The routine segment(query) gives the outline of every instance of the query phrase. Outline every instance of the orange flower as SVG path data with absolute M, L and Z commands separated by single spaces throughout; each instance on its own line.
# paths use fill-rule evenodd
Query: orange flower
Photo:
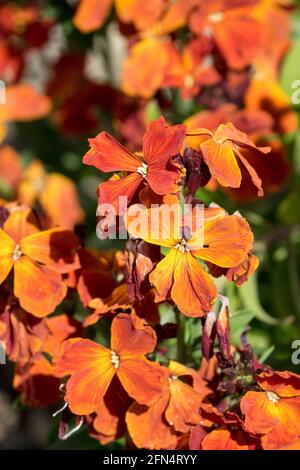
M 169 61 L 164 80 L 162 86 L 179 87 L 183 99 L 190 99 L 198 94 L 203 86 L 211 86 L 216 84 L 220 81 L 221 77 L 214 66 L 212 51 L 212 43 L 206 38 L 191 40 L 185 47 L 181 56 L 175 48 L 170 48 Z
M 119 201 L 119 196 L 127 196 L 129 202 L 142 182 L 146 181 L 155 193 L 161 195 L 177 192 L 178 188 L 177 183 L 179 171 L 171 162 L 171 157 L 175 156 L 180 150 L 182 146 L 184 137 L 185 129 L 184 125 L 169 126 L 165 124 L 165 119 L 162 117 L 150 124 L 144 137 L 142 157 L 129 152 L 111 136 L 105 132 L 101 132 L 95 139 L 88 139 L 91 147 L 82 160 L 85 164 L 94 166 L 100 170 L 105 172 L 122 171 L 129 172 L 128 176 L 100 184 L 99 188 L 100 202 L 113 204 L 117 209 Z
M 173 59 L 172 53 L 174 49 L 172 43 L 164 38 L 157 38 L 150 36 L 134 44 L 130 50 L 129 54 L 126 58 L 123 63 L 121 84 L 121 88 L 124 93 L 129 96 L 137 96 L 146 99 L 151 98 L 164 84 L 165 77 L 167 73 L 170 61 Z
M 211 262 L 225 268 L 237 266 L 242 262 L 251 248 L 253 237 L 249 226 L 245 219 L 238 215 L 228 216 L 223 210 L 216 208 L 202 209 L 192 213 L 190 229 L 196 221 L 197 217 L 202 220 L 197 228 L 197 232 L 190 238 L 184 234 L 180 212 L 179 204 L 173 204 L 171 214 L 167 205 L 142 211 L 135 205 L 128 210 L 127 225 L 128 232 L 135 237 L 170 249 L 169 253 L 157 265 L 150 275 L 150 282 L 155 288 L 155 302 L 161 302 L 171 297 L 180 310 L 187 316 L 199 317 L 210 311 L 217 294 L 216 287 L 210 276 L 204 268 L 197 260 L 197 258 L 207 262 Z M 186 216 L 183 221 L 189 221 Z M 135 216 L 139 211 L 139 217 Z
M 236 0 L 212 0 L 209 2 L 195 2 L 197 7 L 192 13 L 189 19 L 189 24 L 191 31 L 198 35 L 206 35 L 213 38 L 230 68 L 241 70 L 250 65 L 261 47 L 264 45 L 264 32 L 263 23 L 259 21 L 254 17 L 253 8 L 253 0 L 245 0 L 237 2 Z
M 300 428 L 299 424 L 300 416 L 300 376 L 290 372 L 279 372 L 267 371 L 256 376 L 256 380 L 262 391 L 248 391 L 241 401 L 241 410 L 245 417 L 245 426 L 249 433 L 262 435 L 262 447 L 266 450 L 275 450 L 291 444 L 300 437 Z
M 89 414 L 97 410 L 106 394 L 114 377 L 118 378 L 128 395 L 143 404 L 151 404 L 157 401 L 165 386 L 163 370 L 158 363 L 152 362 L 145 358 L 145 354 L 153 351 L 156 343 L 156 336 L 154 331 L 135 315 L 120 314 L 112 321 L 111 334 L 111 349 L 89 340 L 80 338 L 68 341 L 63 346 L 61 352 L 55 359 L 56 371 L 60 376 L 71 375 L 67 383 L 65 400 L 69 403 L 71 411 L 79 415 Z
M 237 162 L 237 156 L 248 172 L 252 180 L 253 184 L 257 187 L 259 196 L 263 196 L 262 182 L 254 169 L 243 155 L 243 148 L 264 154 L 270 151 L 270 147 L 258 147 L 249 139 L 245 133 L 236 129 L 232 123 L 225 124 L 221 124 L 214 133 L 204 129 L 200 129 L 188 132 L 186 136 L 201 136 L 204 141 L 200 142 L 199 146 L 212 175 L 218 181 L 220 185 L 227 187 L 239 188 L 242 180 L 241 171 Z M 205 136 L 209 136 L 208 140 Z
M 194 450 L 251 450 L 260 449 L 260 440 L 248 434 L 244 429 L 244 424 L 236 413 L 229 411 L 224 414 L 211 405 L 203 404 L 201 413 L 203 425 L 207 430 L 213 426 L 218 428 L 211 430 L 205 435 L 204 431 L 201 427 L 193 439 L 191 435 L 190 443 L 193 443 Z
M 37 317 L 43 317 L 54 311 L 57 305 L 62 301 L 66 294 L 67 288 L 62 279 L 62 275 L 79 268 L 78 257 L 76 253 L 79 246 L 79 241 L 73 233 L 60 227 L 44 231 L 39 231 L 34 221 L 32 213 L 28 210 L 20 210 L 16 209 L 6 220 L 0 232 L 0 283 L 4 282 L 13 267 L 14 273 L 14 293 L 23 308 Z
M 201 380 L 199 375 L 194 370 L 174 361 L 170 361 L 169 367 L 166 371 L 168 378 L 169 388 L 154 405 L 148 407 L 135 403 L 130 407 L 126 415 L 126 422 L 131 437 L 137 447 L 141 448 L 145 447 L 151 449 L 171 449 L 176 447 L 177 441 L 176 432 L 186 433 L 196 424 L 200 423 L 200 407 L 205 397 L 210 391 Z M 181 380 L 180 377 L 193 378 L 193 386 L 189 385 Z

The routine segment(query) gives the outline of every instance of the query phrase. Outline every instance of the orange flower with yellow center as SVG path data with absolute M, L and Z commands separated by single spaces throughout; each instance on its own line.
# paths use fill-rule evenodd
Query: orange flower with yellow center
M 61 376 L 72 375 L 67 383 L 65 399 L 73 413 L 80 415 L 89 414 L 97 410 L 101 405 L 104 397 L 115 375 L 130 397 L 134 398 L 138 403 L 150 405 L 156 401 L 167 385 L 163 368 L 158 363 L 152 362 L 145 358 L 146 354 L 152 352 L 156 344 L 156 336 L 154 330 L 145 324 L 140 318 L 133 314 L 120 314 L 112 321 L 111 334 L 111 350 L 88 339 L 75 338 L 65 342 L 60 353 L 55 357 L 56 373 Z
M 149 278 L 151 283 L 155 288 L 155 301 L 160 302 L 171 298 L 185 315 L 193 317 L 200 317 L 209 312 L 217 296 L 217 289 L 210 275 L 198 261 L 197 258 L 224 268 L 231 268 L 240 264 L 252 248 L 253 236 L 251 230 L 246 220 L 239 215 L 226 215 L 225 211 L 219 208 L 198 209 L 182 220 L 179 203 L 172 206 L 171 213 L 167 204 L 165 204 L 159 208 L 141 209 L 138 205 L 134 205 L 129 208 L 126 222 L 128 232 L 133 236 L 154 244 L 171 249 L 169 253 L 160 261 L 151 273 Z M 194 227 L 198 219 L 198 231 L 191 237 L 185 236 L 184 232 L 190 233 L 190 228 Z M 189 223 L 188 231 L 183 229 L 183 223 Z
M 263 435 L 262 440 L 262 447 L 266 450 L 277 450 L 291 444 L 299 439 L 300 435 L 300 375 L 289 372 L 279 372 L 267 371 L 258 375 L 256 379 L 262 391 L 248 391 L 241 401 L 241 410 L 245 417 L 245 426 L 248 432 Z
M 43 317 L 53 312 L 56 307 L 66 295 L 67 287 L 62 278 L 62 274 L 68 273 L 80 267 L 77 251 L 79 247 L 79 239 L 70 231 L 59 227 L 44 231 L 39 231 L 36 224 L 36 220 L 30 210 L 24 210 L 16 208 L 5 222 L 3 227 L 0 231 L 0 285 L 6 280 L 13 268 L 14 274 L 14 293 L 23 309 L 38 317 Z

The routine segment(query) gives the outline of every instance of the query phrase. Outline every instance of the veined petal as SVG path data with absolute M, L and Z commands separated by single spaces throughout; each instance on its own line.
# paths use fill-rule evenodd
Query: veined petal
M 214 283 L 211 277 L 202 267 L 197 260 L 193 257 L 190 252 L 176 254 L 178 261 L 175 267 L 174 276 L 174 282 L 171 293 L 171 297 L 181 311 L 183 313 L 187 316 L 196 317 L 200 317 L 211 310 L 212 306 L 217 295 L 217 291 Z
M 120 365 L 117 374 L 120 381 L 129 396 L 136 400 L 138 403 L 150 406 L 156 402 L 167 389 L 167 383 L 165 371 L 158 363 L 152 362 L 141 356 L 136 358 L 126 359 L 120 358 Z
M 156 336 L 155 332 L 145 321 L 133 314 L 120 314 L 113 319 L 111 330 L 111 349 L 119 354 L 121 358 L 131 358 L 140 355 L 148 354 L 154 350 L 156 343 Z
M 96 410 L 101 404 L 103 398 L 116 372 L 116 370 L 108 360 L 107 360 L 94 364 L 88 368 L 75 373 L 67 382 L 65 400 L 67 401 L 72 412 L 79 415 L 86 415 L 96 411 Z M 77 360 L 76 356 L 73 360 Z
M 150 123 L 143 140 L 143 157 L 150 168 L 154 167 L 157 169 L 165 169 L 167 164 L 172 156 L 176 155 L 181 149 L 183 145 L 183 139 L 184 141 L 186 127 L 183 125 L 168 126 L 163 116 Z
M 174 248 L 157 264 L 157 266 L 152 272 L 149 277 L 150 282 L 155 288 L 155 302 L 161 302 L 170 298 L 175 268 L 178 261 L 178 257 L 183 255 L 179 251 Z
M 179 173 L 175 166 L 173 171 L 169 170 L 149 168 L 149 170 L 146 179 L 149 185 L 154 192 L 159 195 L 165 195 L 171 193 L 176 193 L 179 189 L 178 185 Z
M 79 269 L 80 265 L 77 251 L 79 248 L 79 240 L 73 232 L 60 228 L 54 228 L 48 230 L 35 233 L 24 238 L 20 241 L 20 246 L 22 253 L 29 257 L 29 258 L 45 265 L 49 268 L 61 273 L 67 273 Z
M 140 160 L 128 151 L 114 138 L 106 132 L 102 132 L 94 138 L 89 139 L 90 149 L 83 158 L 83 163 L 87 165 L 93 166 L 104 172 L 125 171 L 135 172 L 140 165 Z
M 13 266 L 13 253 L 16 245 L 13 239 L 8 235 L 0 228 L 0 285 L 6 279 Z
M 26 256 L 22 256 L 19 260 L 14 263 L 14 294 L 19 300 L 21 307 L 38 317 L 44 317 L 53 312 L 58 304 L 62 301 L 66 294 L 67 288 L 63 282 L 60 274 L 46 268 L 42 266 L 38 266 Z
M 147 448 L 152 450 L 167 449 L 174 449 L 177 443 L 177 437 L 175 432 L 165 419 L 164 414 L 166 408 L 169 400 L 169 393 L 165 393 L 153 406 L 149 407 L 144 405 L 140 405 L 136 402 L 131 405 L 126 415 L 126 421 L 129 433 L 135 445 L 140 448 Z M 140 432 L 142 428 L 144 432 Z
M 173 247 L 181 240 L 180 213 L 180 207 L 177 201 L 175 204 L 162 204 L 161 206 L 147 209 L 143 206 L 136 204 L 132 206 L 128 209 L 126 220 L 126 227 L 129 233 L 136 238 L 140 238 L 152 244 L 168 247 Z
M 253 235 L 247 221 L 243 217 L 236 215 L 232 215 L 207 222 L 204 226 L 204 240 L 201 233 L 199 238 L 196 234 L 187 244 L 192 251 L 193 255 L 202 259 L 213 263 L 218 266 L 228 268 L 236 266 L 244 260 L 247 254 L 251 249 L 253 241 Z
M 99 193 L 99 204 L 111 204 L 117 212 L 121 208 L 119 200 L 120 196 L 127 197 L 127 204 L 129 204 L 135 192 L 141 184 L 143 179 L 142 176 L 137 173 L 132 173 L 127 176 L 122 178 L 116 179 L 112 179 L 100 184 L 98 189 Z
M 39 231 L 38 227 L 38 223 L 31 209 L 20 209 L 22 208 L 12 211 L 9 216 L 5 222 L 3 227 L 6 233 L 18 244 L 23 238 L 27 236 L 35 233 Z
M 192 427 L 200 422 L 200 408 L 203 398 L 196 390 L 176 377 L 174 378 L 171 377 L 169 382 L 170 392 L 170 400 L 165 413 L 166 418 L 170 425 L 174 426 L 175 430 L 183 433 L 188 432 Z
M 213 139 L 209 139 L 200 145 L 204 158 L 204 159 L 208 166 L 212 176 L 223 186 L 236 188 L 240 187 L 241 181 L 241 172 L 238 166 L 231 143 L 227 142 L 223 143 L 218 143 Z
M 76 414 L 83 415 L 91 413 L 97 409 L 101 402 L 112 379 L 116 372 L 116 370 L 111 362 L 111 354 L 110 350 L 97 343 L 87 339 L 82 339 L 76 338 L 64 342 L 59 353 L 54 357 L 55 371 L 60 376 L 73 374 L 67 383 L 65 400 L 69 403 L 70 409 Z

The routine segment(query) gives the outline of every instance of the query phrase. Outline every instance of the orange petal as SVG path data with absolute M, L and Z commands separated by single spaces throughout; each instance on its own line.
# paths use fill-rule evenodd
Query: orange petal
M 238 166 L 232 147 L 231 143 L 219 143 L 212 139 L 209 139 L 200 145 L 205 161 L 206 162 L 213 177 L 218 180 L 219 184 L 226 187 L 232 187 L 236 188 L 240 187 L 241 181 L 241 172 Z
M 7 120 L 16 121 L 29 121 L 46 117 L 49 113 L 51 109 L 51 102 L 48 97 L 39 93 L 29 84 L 15 84 L 17 85 L 12 85 L 7 88 L 6 97 L 6 104 Z
M 6 279 L 13 266 L 13 255 L 16 243 L 15 245 L 15 241 L 0 228 L 0 285 Z
M 182 381 L 176 376 L 172 376 L 169 381 L 170 393 L 170 400 L 165 414 L 166 418 L 170 425 L 174 426 L 175 430 L 179 432 L 189 432 L 192 427 L 200 422 L 200 408 L 203 398 L 197 391 L 187 384 Z
M 133 313 L 129 314 L 120 314 L 114 318 L 111 328 L 111 349 L 119 354 L 123 358 L 131 358 L 140 355 L 144 355 L 153 351 L 156 345 L 157 338 L 154 330 L 143 320 Z
M 77 269 L 80 267 L 79 259 L 77 253 L 79 246 L 79 240 L 73 232 L 59 228 L 52 229 L 32 234 L 22 239 L 20 243 L 20 247 L 23 254 L 36 261 L 45 265 L 49 268 L 61 273 L 67 273 Z
M 138 96 L 147 99 L 151 98 L 158 90 L 162 86 L 168 63 L 168 47 L 165 47 L 166 42 L 150 37 L 148 37 L 138 42 L 130 49 L 130 53 L 123 63 L 123 68 L 121 82 L 121 89 L 126 95 L 133 96 Z
M 161 261 L 150 275 L 150 281 L 155 287 L 156 291 L 155 300 L 158 302 L 165 300 L 170 296 L 182 313 L 188 316 L 197 317 L 203 316 L 204 313 L 210 311 L 217 294 L 216 288 L 211 278 L 191 254 L 187 252 L 183 253 L 176 249 L 172 249 L 165 258 Z
M 127 176 L 117 179 L 116 180 L 112 179 L 100 184 L 98 189 L 99 193 L 99 204 L 111 204 L 120 216 L 119 212 L 125 208 L 120 203 L 120 196 L 127 198 L 127 204 L 129 204 L 135 192 L 142 183 L 142 176 L 137 173 L 132 173 Z
M 266 434 L 262 442 L 264 449 L 276 449 L 288 443 L 299 436 L 300 402 L 300 397 L 281 398 L 275 393 L 270 390 L 265 392 L 247 392 L 241 401 L 241 408 L 242 412 L 245 416 L 245 426 L 248 431 L 254 434 Z
M 137 204 L 130 206 L 127 213 L 125 222 L 128 232 L 136 238 L 140 238 L 152 244 L 168 247 L 173 247 L 181 240 L 180 219 L 180 207 L 176 199 L 176 203 L 171 205 L 163 204 L 159 207 L 155 207 L 151 209 L 145 209 L 145 207 Z
M 205 436 L 201 443 L 202 450 L 250 450 L 251 448 L 245 437 L 244 433 L 240 431 L 233 431 L 225 429 L 218 429 L 214 430 Z
M 253 235 L 248 223 L 243 217 L 236 215 L 232 215 L 207 222 L 204 226 L 204 235 L 202 240 L 202 232 L 197 237 L 197 233 L 188 243 L 188 245 L 192 251 L 193 255 L 222 267 L 233 267 L 239 265 L 245 258 L 252 247 L 253 239 Z M 199 248 L 201 246 L 205 248 Z
M 109 13 L 112 6 L 112 0 L 101 0 L 99 3 L 99 0 L 81 0 L 75 15 L 73 21 L 76 27 L 83 33 L 89 33 L 95 31 L 101 27 L 104 23 Z
M 42 266 L 38 266 L 26 256 L 22 256 L 19 260 L 14 263 L 14 294 L 19 300 L 21 307 L 38 317 L 43 317 L 53 312 L 58 304 L 62 301 L 66 294 L 67 289 L 61 278 L 61 275 L 50 270 Z
M 80 207 L 78 195 L 76 187 L 73 181 L 63 175 L 56 173 L 52 173 L 47 178 L 43 189 L 40 196 L 40 202 L 45 212 L 51 220 L 53 225 L 58 225 L 66 228 L 73 229 L 75 224 L 77 224 L 83 220 L 84 216 L 83 210 Z
M 232 68 L 240 70 L 250 65 L 260 50 L 263 46 L 264 33 L 263 24 L 249 17 L 249 12 L 240 15 L 230 14 L 225 15 L 224 20 L 219 23 L 215 24 L 213 28 L 214 32 L 214 37 L 217 44 L 228 64 Z
M 279 396 L 283 397 L 287 397 L 300 396 L 300 375 L 298 374 L 287 371 L 279 372 L 266 371 L 256 376 L 256 379 L 262 389 L 267 390 L 271 390 L 278 394 Z
M 137 356 L 134 358 L 127 357 L 122 355 L 120 358 L 120 365 L 117 374 L 120 381 L 129 396 L 136 400 L 138 403 L 150 406 L 158 400 L 161 394 L 167 390 L 167 378 L 164 370 L 158 363 L 152 362 L 142 357 Z
M 38 232 L 38 222 L 33 212 L 29 209 L 17 208 L 11 212 L 9 216 L 5 222 L 3 227 L 6 233 L 18 244 L 23 238 L 27 236 Z
M 22 172 L 22 166 L 21 157 L 14 148 L 8 145 L 3 145 L 0 150 L 0 159 L 1 175 L 0 179 L 4 180 L 6 182 L 13 188 L 15 188 L 19 182 L 21 178 Z
M 59 354 L 57 354 L 54 360 L 56 373 L 60 376 L 73 374 L 67 383 L 67 391 L 65 399 L 69 404 L 71 410 L 76 414 L 83 415 L 91 413 L 97 409 L 100 405 L 108 387 L 116 371 L 111 362 L 111 354 L 110 350 L 90 340 L 76 338 L 65 342 Z
M 165 119 L 161 116 L 160 118 L 150 123 L 143 140 L 143 157 L 147 164 L 159 169 L 164 169 L 171 156 L 175 155 L 182 149 L 186 128 L 184 125 L 179 125 L 171 126 L 167 125 Z
M 135 172 L 140 165 L 140 161 L 132 154 L 123 147 L 119 142 L 106 132 L 102 132 L 95 137 L 96 138 L 89 139 L 90 149 L 85 155 L 83 159 L 83 164 L 94 166 L 98 169 L 105 172 L 126 171 Z
M 145 448 L 153 450 L 166 449 L 175 449 L 177 442 L 177 438 L 175 432 L 165 419 L 164 414 L 166 408 L 169 400 L 169 394 L 165 393 L 153 406 L 149 407 L 135 403 L 128 409 L 126 416 L 126 421 L 129 433 L 135 445 L 139 448 Z M 142 428 L 144 432 L 140 432 Z

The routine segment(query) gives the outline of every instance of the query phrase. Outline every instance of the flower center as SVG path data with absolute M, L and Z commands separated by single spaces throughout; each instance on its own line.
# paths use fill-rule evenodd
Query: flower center
M 180 242 L 175 245 L 175 249 L 177 249 L 182 253 L 189 251 L 190 251 L 189 247 L 187 245 L 187 241 L 185 239 L 181 239 Z
M 148 169 L 148 165 L 143 162 L 142 162 L 141 166 L 137 168 L 136 172 L 139 173 L 144 179 L 147 175 Z
M 271 402 L 275 404 L 279 402 L 280 398 L 276 393 L 269 391 L 266 392 L 268 398 Z
M 222 12 L 217 12 L 210 15 L 209 14 L 208 20 L 212 23 L 216 24 L 221 22 L 224 18 L 225 14 Z
M 184 86 L 187 88 L 192 88 L 194 86 L 195 80 L 192 74 L 189 74 L 185 77 L 184 82 Z
M 18 261 L 21 257 L 23 254 L 22 252 L 19 244 L 17 244 L 14 250 L 13 255 L 13 257 L 12 255 L 14 261 Z
M 116 369 L 118 369 L 120 364 L 120 360 L 119 356 L 115 351 L 111 351 L 111 362 Z

